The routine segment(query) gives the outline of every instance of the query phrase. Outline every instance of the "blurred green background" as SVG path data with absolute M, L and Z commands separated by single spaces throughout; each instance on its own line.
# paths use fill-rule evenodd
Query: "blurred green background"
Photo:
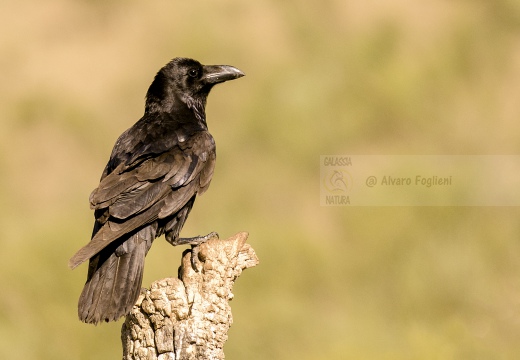
M 120 359 L 120 322 L 93 327 L 77 321 L 76 302 L 86 277 L 86 265 L 70 272 L 66 260 L 89 240 L 93 219 L 87 198 L 95 188 L 117 136 L 142 116 L 145 92 L 158 69 L 175 56 L 193 57 L 207 64 L 232 64 L 247 73 L 245 78 L 216 87 L 207 105 L 208 124 L 217 142 L 218 159 L 211 189 L 198 200 L 183 232 L 184 237 L 218 231 L 223 238 L 245 229 L 262 263 L 244 273 L 235 285 L 234 320 L 225 349 L 227 359 L 517 359 L 520 351 L 520 208 L 511 207 L 319 207 L 319 156 L 329 154 L 425 155 L 520 154 L 520 2 L 515 0 L 375 1 L 327 0 L 308 2 L 263 0 L 127 1 L 3 0 L 0 4 L 0 359 Z M 173 248 L 160 238 L 147 256 L 144 286 L 159 278 L 175 275 L 183 248 Z

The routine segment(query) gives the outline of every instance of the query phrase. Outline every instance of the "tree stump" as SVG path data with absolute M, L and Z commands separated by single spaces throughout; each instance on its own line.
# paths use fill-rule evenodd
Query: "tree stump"
M 249 233 L 241 232 L 225 240 L 211 239 L 199 246 L 197 266 L 198 272 L 192 268 L 191 257 L 194 252 L 190 250 L 184 251 L 178 278 L 167 278 L 154 282 L 149 289 L 143 289 L 137 302 L 123 324 L 121 333 L 124 360 L 173 360 L 204 359 L 217 360 L 224 359 L 223 347 L 227 339 L 227 332 L 233 321 L 229 302 L 233 297 L 232 290 L 233 284 L 243 270 L 258 265 L 258 259 L 252 247 L 245 242 Z

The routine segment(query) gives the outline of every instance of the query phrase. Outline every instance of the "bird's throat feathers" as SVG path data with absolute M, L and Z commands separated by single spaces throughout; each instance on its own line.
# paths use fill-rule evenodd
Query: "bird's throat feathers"
M 206 105 L 207 94 L 204 93 L 195 95 L 183 93 L 179 94 L 174 84 L 171 83 L 164 74 L 160 71 L 156 76 L 154 80 L 150 86 L 146 95 L 145 109 L 145 113 L 161 112 L 174 113 L 178 114 L 185 111 L 193 113 L 198 122 L 206 125 L 205 105 Z
M 186 104 L 193 112 L 198 121 L 203 123 L 206 124 L 205 106 L 206 102 L 206 97 L 200 97 L 196 98 L 190 97 L 186 97 L 185 100 Z

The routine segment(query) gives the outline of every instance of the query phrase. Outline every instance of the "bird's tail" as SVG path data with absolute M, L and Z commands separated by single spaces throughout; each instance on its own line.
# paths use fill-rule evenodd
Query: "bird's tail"
M 90 259 L 87 281 L 80 296 L 78 307 L 78 314 L 81 321 L 96 324 L 101 321 L 114 321 L 129 313 L 138 298 L 141 288 L 145 257 L 155 237 L 155 229 L 150 225 L 124 239 L 112 243 Z

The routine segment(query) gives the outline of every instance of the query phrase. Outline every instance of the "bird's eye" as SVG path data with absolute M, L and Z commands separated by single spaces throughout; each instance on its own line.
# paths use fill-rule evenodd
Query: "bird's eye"
M 188 71 L 188 75 L 193 78 L 197 77 L 198 75 L 198 71 L 195 69 L 191 69 Z

